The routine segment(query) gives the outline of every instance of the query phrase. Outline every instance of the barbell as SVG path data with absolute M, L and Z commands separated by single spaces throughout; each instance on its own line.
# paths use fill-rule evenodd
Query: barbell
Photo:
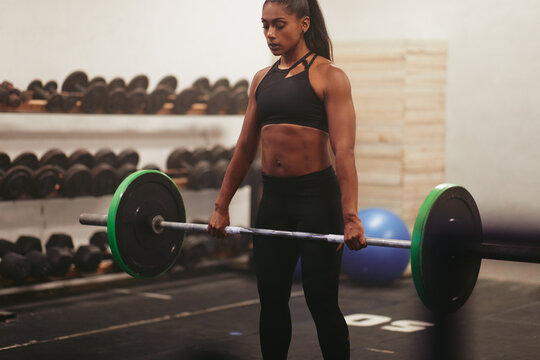
M 441 184 L 434 188 L 424 200 L 415 222 L 411 241 L 395 239 L 371 238 L 366 239 L 368 245 L 403 248 L 410 249 L 412 274 L 415 287 L 420 298 L 426 307 L 433 311 L 447 313 L 458 310 L 471 295 L 477 280 L 482 258 L 540 263 L 540 247 L 526 247 L 486 243 L 483 238 L 481 218 L 476 204 L 471 194 L 462 186 L 451 184 Z M 106 226 L 111 251 L 116 262 L 124 271 L 135 277 L 149 278 L 164 273 L 176 263 L 184 240 L 184 234 L 191 231 L 204 232 L 207 228 L 206 224 L 186 223 L 186 211 L 180 191 L 172 179 L 165 174 L 154 170 L 141 170 L 130 175 L 120 184 L 113 196 L 107 215 L 81 214 L 79 220 L 82 225 Z M 227 234 L 242 234 L 271 236 L 332 242 L 344 242 L 344 235 L 286 231 L 229 226 L 224 229 Z

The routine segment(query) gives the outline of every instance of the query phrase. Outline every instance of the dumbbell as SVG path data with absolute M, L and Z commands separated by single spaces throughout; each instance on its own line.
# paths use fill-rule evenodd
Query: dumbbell
M 108 238 L 108 235 L 106 231 L 95 231 L 91 236 L 89 240 L 89 244 L 96 246 L 100 249 L 102 256 L 103 259 L 112 259 L 112 254 L 110 250 Z
M 51 112 L 54 111 L 64 110 L 64 100 L 61 94 L 54 92 L 50 93 L 45 90 L 41 81 L 39 80 L 34 80 L 28 85 L 27 90 L 32 92 L 32 99 L 42 99 L 47 101 L 45 108 L 46 110 Z
M 73 151 L 68 158 L 68 167 L 70 167 L 75 164 L 80 164 L 84 165 L 89 168 L 92 168 L 94 164 L 94 157 L 88 150 L 84 149 L 78 149 L 74 151 Z
M 168 169 L 184 171 L 188 180 L 187 185 L 189 189 L 200 190 L 206 188 L 211 188 L 215 186 L 216 180 L 216 175 L 212 169 L 211 154 L 209 150 L 201 147 L 191 151 L 185 148 L 177 148 L 170 154 L 167 160 L 167 165 Z
M 248 89 L 249 91 L 249 82 L 245 79 L 241 79 L 235 83 L 235 85 L 231 88 L 228 107 L 227 108 L 227 114 L 240 114 L 245 113 L 249 100 Z
M 147 76 L 142 74 L 134 77 L 128 84 L 126 88 L 127 95 L 124 109 L 126 113 L 134 114 L 144 109 L 146 105 L 148 100 L 148 96 L 146 92 L 147 88 L 148 88 L 149 80 Z
M 173 96 L 178 84 L 176 77 L 169 75 L 161 79 L 157 86 L 155 90 L 150 93 L 148 97 L 148 101 L 146 105 L 146 112 L 150 114 L 156 113 L 163 108 L 163 105 L 168 101 L 171 96 Z
M 2 186 L 0 190 L 0 196 L 6 200 L 12 200 L 20 198 L 24 194 L 29 192 L 33 171 L 38 168 L 38 160 L 36 155 L 30 152 L 23 152 L 16 157 L 11 163 L 11 165 L 3 175 Z
M 229 98 L 230 91 L 228 81 L 227 79 L 220 79 L 212 86 L 207 78 L 203 77 L 196 80 L 192 85 L 192 86 L 181 91 L 177 96 L 175 100 L 174 112 L 178 114 L 184 114 L 192 107 L 194 103 L 199 102 L 206 103 L 207 105 L 206 114 L 218 114 L 221 110 L 226 110 Z
M 25 256 L 31 264 L 32 266 L 31 276 L 39 281 L 45 281 L 50 274 L 52 267 L 52 262 L 43 252 L 41 241 L 39 238 L 31 236 L 24 235 L 17 238 L 16 245 L 20 254 Z
M 71 236 L 63 233 L 52 233 L 50 236 L 46 244 L 47 255 L 51 262 L 51 275 L 62 277 L 67 273 L 73 263 L 73 242 Z
M 3 278 L 19 283 L 23 283 L 32 273 L 32 264 L 26 257 L 18 253 L 18 247 L 13 243 L 4 239 L 0 239 L 0 273 Z
M 126 105 L 127 97 L 126 86 L 124 80 L 120 78 L 115 78 L 111 80 L 107 86 L 108 90 L 108 95 L 106 104 L 104 110 L 108 113 L 116 113 L 123 112 Z
M 98 81 L 91 84 L 89 83 L 87 75 L 81 71 L 75 71 L 66 78 L 62 86 L 62 92 L 77 93 L 81 100 L 81 111 L 88 113 L 94 113 L 103 108 L 107 99 L 107 88 L 102 82 Z
M 23 101 L 23 98 L 20 90 L 14 87 L 12 83 L 7 81 L 3 81 L 0 85 L 0 103 L 3 102 L 6 106 L 11 107 L 19 107 Z
M 9 155 L 7 153 L 0 151 L 0 170 L 2 170 L 7 171 L 11 166 L 11 159 Z
M 102 260 L 102 254 L 101 250 L 98 246 L 90 244 L 91 245 L 83 245 L 78 248 L 74 255 L 73 259 L 76 269 L 80 272 L 87 273 L 91 273 L 96 272 Z

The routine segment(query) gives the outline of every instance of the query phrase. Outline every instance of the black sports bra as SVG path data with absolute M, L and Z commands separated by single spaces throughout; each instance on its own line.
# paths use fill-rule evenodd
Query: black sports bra
M 306 58 L 313 53 L 309 52 L 291 67 L 287 69 L 279 69 L 280 59 L 273 65 L 259 84 L 256 90 L 255 96 L 257 103 L 257 114 L 261 129 L 264 125 L 287 123 L 300 125 L 315 128 L 323 131 L 328 132 L 328 124 L 326 110 L 323 101 L 320 100 L 310 84 L 309 77 L 309 69 L 317 55 L 314 56 L 308 65 Z M 303 63 L 305 70 L 290 77 L 286 77 L 289 72 L 301 63 Z

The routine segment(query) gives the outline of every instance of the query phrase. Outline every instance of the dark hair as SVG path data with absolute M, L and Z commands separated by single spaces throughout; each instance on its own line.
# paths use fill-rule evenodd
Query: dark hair
M 296 15 L 299 19 L 305 16 L 310 16 L 310 26 L 304 37 L 307 47 L 312 51 L 332 61 L 333 55 L 332 44 L 328 35 L 323 15 L 317 0 L 265 0 L 263 7 L 268 3 L 279 3 L 285 5 L 289 12 Z

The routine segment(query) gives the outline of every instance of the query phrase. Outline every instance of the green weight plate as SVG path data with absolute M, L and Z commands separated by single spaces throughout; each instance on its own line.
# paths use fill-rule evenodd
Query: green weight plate
M 480 257 L 459 250 L 474 244 L 479 244 L 482 240 L 482 227 L 478 208 L 471 194 L 463 187 L 451 184 L 440 184 L 427 197 L 421 207 L 414 226 L 411 247 L 411 264 L 414 283 L 418 294 L 425 306 L 434 312 L 449 313 L 456 311 L 467 301 L 475 286 L 481 262 Z
M 171 178 L 160 172 L 152 170 L 140 170 L 127 177 L 119 186 L 113 197 L 109 210 L 107 227 L 110 249 L 117 264 L 131 276 L 144 278 L 157 276 L 171 268 L 177 261 L 184 239 L 184 231 L 165 229 L 157 235 L 153 232 L 151 226 L 151 219 L 158 215 L 162 216 L 166 221 L 185 222 L 186 216 L 184 204 L 179 190 Z

